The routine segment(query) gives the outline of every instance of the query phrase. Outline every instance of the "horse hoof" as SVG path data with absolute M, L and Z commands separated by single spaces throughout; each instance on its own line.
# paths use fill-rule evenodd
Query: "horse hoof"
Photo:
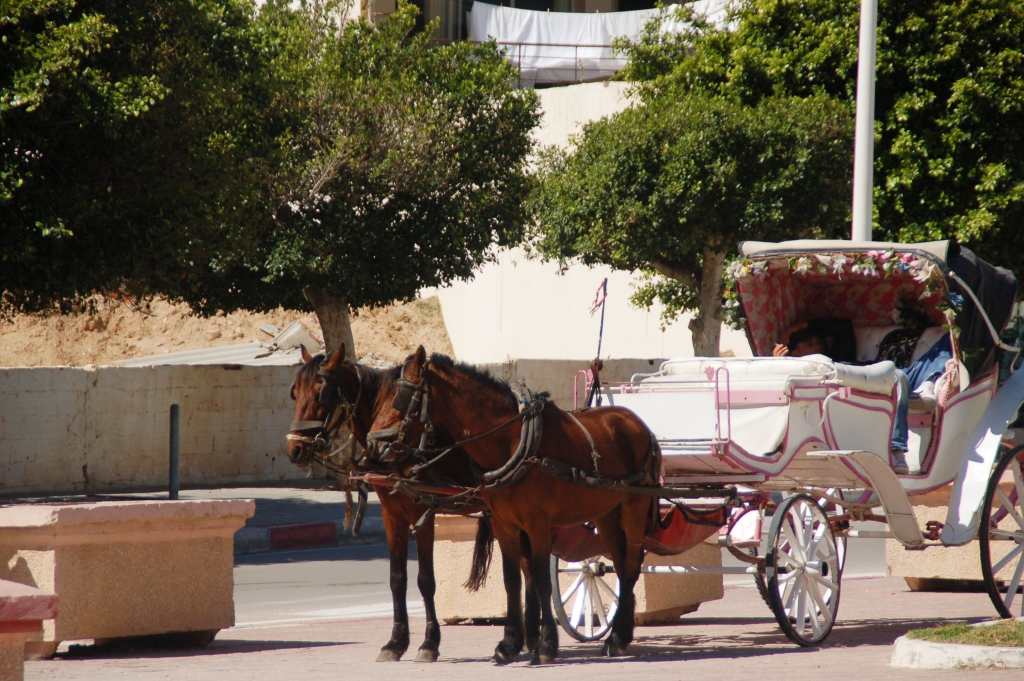
M 491 657 L 491 662 L 497 665 L 506 665 L 511 661 L 503 655 L 497 652 Z
M 553 655 L 541 654 L 534 654 L 530 662 L 530 665 L 543 665 L 550 664 L 554 662 L 557 657 Z
M 414 662 L 419 662 L 430 663 L 435 662 L 438 658 L 438 651 L 424 648 L 418 649 L 418 652 Z
M 404 653 L 404 651 L 397 651 L 385 648 L 381 650 L 376 661 L 379 662 L 396 662 L 400 660 Z
M 615 644 L 610 640 L 606 640 L 602 650 L 602 656 L 609 657 L 614 657 L 622 655 L 625 649 Z

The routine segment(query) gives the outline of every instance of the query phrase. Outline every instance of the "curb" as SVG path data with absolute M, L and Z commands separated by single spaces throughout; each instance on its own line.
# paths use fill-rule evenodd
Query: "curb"
M 941 643 L 901 636 L 895 642 L 890 665 L 895 666 L 923 669 L 1003 668 L 1024 668 L 1024 648 L 984 646 L 961 644 Z
M 342 522 L 330 522 L 302 523 L 261 528 L 257 527 L 243 528 L 237 531 L 234 536 L 234 556 L 247 555 L 279 551 L 366 544 L 387 541 L 382 519 L 373 517 L 364 519 L 359 536 L 353 537 L 350 530 L 345 529 Z

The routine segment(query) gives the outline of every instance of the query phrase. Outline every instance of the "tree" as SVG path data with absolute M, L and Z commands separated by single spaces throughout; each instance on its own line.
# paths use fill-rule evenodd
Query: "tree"
M 514 72 L 494 45 L 431 45 L 428 30 L 414 35 L 416 8 L 403 3 L 396 14 L 376 27 L 364 21 L 343 23 L 346 5 L 334 0 L 312 1 L 291 9 L 285 0 L 270 1 L 257 12 L 244 0 L 145 0 L 125 4 L 110 0 L 25 0 L 0 28 L 5 39 L 0 51 L 0 183 L 0 282 L 9 309 L 46 309 L 93 293 L 122 289 L 133 295 L 163 294 L 205 314 L 223 310 L 313 306 L 321 320 L 328 349 L 354 348 L 348 328 L 348 306 L 377 305 L 414 297 L 420 288 L 471 276 L 474 268 L 492 256 L 492 247 L 521 239 L 530 180 L 526 167 L 538 101 L 531 91 L 514 89 Z
M 274 63 L 276 78 L 301 112 L 281 139 L 281 163 L 270 173 L 270 217 L 254 240 L 253 248 L 224 261 L 230 286 L 220 285 L 222 305 L 250 304 L 239 282 L 249 281 L 272 301 L 293 302 L 301 289 L 318 314 L 328 348 L 353 347 L 348 324 L 348 306 L 378 305 L 413 298 L 420 289 L 471 276 L 474 269 L 492 256 L 491 247 L 521 240 L 530 181 L 525 163 L 532 148 L 529 132 L 538 121 L 536 94 L 513 88 L 514 72 L 494 46 L 463 43 L 439 46 L 430 43 L 431 27 L 414 35 L 417 10 L 404 2 L 388 20 L 375 27 L 361 21 L 340 26 L 330 3 L 295 12 L 282 3 L 267 4 L 259 16 L 265 31 L 281 47 Z
M 1024 7 L 1023 0 L 879 0 L 875 127 L 874 198 L 876 239 L 909 242 L 954 237 L 982 256 L 1021 271 L 1024 261 L 1024 137 Z M 855 101 L 859 0 L 744 0 L 733 13 L 733 32 L 718 30 L 698 21 L 692 26 L 690 51 L 682 55 L 677 36 L 663 36 L 653 24 L 636 43 L 623 45 L 632 60 L 622 76 L 645 81 L 640 89 L 644 98 L 691 91 L 722 94 L 752 104 L 766 97 L 828 94 L 850 102 Z
M 22 0 L 6 4 L 0 23 L 0 287 L 7 312 L 40 310 L 77 303 L 94 292 L 124 291 L 135 296 L 158 291 L 177 299 L 189 293 L 190 274 L 208 264 L 211 252 L 226 245 L 232 235 L 226 224 L 244 224 L 258 215 L 260 144 L 269 138 L 260 118 L 271 94 L 259 77 L 259 47 L 252 32 L 252 5 L 238 0 L 196 3 L 185 0 L 140 0 L 126 3 L 115 0 Z
M 766 99 L 752 108 L 725 97 L 705 97 L 692 93 L 679 98 L 658 98 L 585 127 L 572 153 L 548 149 L 541 165 L 542 190 L 535 199 L 536 222 L 535 247 L 545 257 L 611 265 L 617 269 L 657 271 L 636 294 L 633 301 L 648 306 L 657 298 L 665 304 L 665 319 L 673 319 L 682 309 L 699 311 L 690 323 L 695 355 L 717 357 L 722 313 L 722 272 L 726 255 L 743 239 L 779 239 L 798 236 L 832 236 L 844 228 L 849 218 L 851 116 L 848 107 L 826 97 Z

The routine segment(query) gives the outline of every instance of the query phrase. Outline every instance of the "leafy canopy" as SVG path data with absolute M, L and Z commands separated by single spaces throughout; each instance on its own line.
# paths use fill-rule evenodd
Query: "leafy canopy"
M 238 0 L 191 2 L 184 0 L 17 0 L 6 3 L 0 22 L 0 283 L 7 309 L 35 310 L 75 301 L 96 291 L 161 292 L 177 298 L 190 292 L 189 274 L 207 265 L 210 251 L 227 243 L 230 225 L 254 220 L 259 190 L 252 178 L 264 132 L 259 117 L 271 94 L 259 78 L 259 47 L 252 33 L 252 5 Z
M 525 162 L 532 148 L 529 132 L 538 121 L 536 94 L 513 88 L 514 72 L 492 44 L 475 46 L 465 42 L 441 46 L 429 43 L 430 29 L 414 34 L 417 9 L 405 3 L 388 20 L 374 28 L 362 21 L 349 23 L 339 30 L 327 14 L 290 12 L 282 3 L 265 7 L 260 18 L 286 47 L 273 65 L 302 114 L 281 139 L 282 161 L 270 176 L 272 210 L 251 254 L 237 262 L 254 274 L 283 301 L 302 285 L 313 285 L 356 306 L 382 304 L 413 297 L 422 287 L 439 285 L 466 276 L 490 257 L 491 247 L 519 241 L 525 219 L 523 203 L 530 186 Z
M 666 305 L 665 319 L 672 319 L 682 310 L 698 309 L 703 282 L 702 265 L 708 254 L 734 250 L 737 242 L 746 239 L 779 239 L 800 235 L 835 235 L 848 221 L 850 116 L 848 107 L 827 97 L 768 98 L 751 107 L 721 95 L 705 96 L 692 91 L 680 97 L 650 97 L 646 103 L 585 127 L 572 152 L 547 149 L 540 167 L 545 186 L 535 199 L 537 220 L 536 247 L 543 256 L 564 260 L 575 258 L 587 264 L 603 263 L 622 270 L 654 269 L 669 278 L 653 277 L 633 299 L 647 306 L 657 298 Z
M 956 237 L 985 258 L 1022 269 L 1024 233 L 1020 228 L 1024 214 L 1024 110 L 1024 0 L 879 0 L 875 128 L 876 132 L 874 175 L 875 238 L 908 242 Z M 652 98 L 682 92 L 718 93 L 753 105 L 764 97 L 830 95 L 852 103 L 855 98 L 859 11 L 858 0 L 743 0 L 730 17 L 736 30 L 729 33 L 697 22 L 688 36 L 693 48 L 687 53 L 679 49 L 680 36 L 665 36 L 651 26 L 634 45 L 624 44 L 631 61 L 621 76 L 643 81 L 642 96 Z
M 524 168 L 537 115 L 535 94 L 513 89 L 513 71 L 492 45 L 430 45 L 426 33 L 412 34 L 417 10 L 407 4 L 379 27 L 361 21 L 342 24 L 343 5 L 333 0 L 290 6 L 283 0 L 270 1 L 257 12 L 249 0 L 16 0 L 0 20 L 0 287 L 9 309 L 46 309 L 93 293 L 122 289 L 133 295 L 164 294 L 202 312 L 306 305 L 301 288 L 311 284 L 356 305 L 385 303 L 472 273 L 494 244 L 513 243 L 521 237 L 529 178 Z

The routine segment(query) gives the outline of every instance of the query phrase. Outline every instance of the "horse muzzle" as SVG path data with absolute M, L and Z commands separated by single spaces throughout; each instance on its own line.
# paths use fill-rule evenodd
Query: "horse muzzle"
M 394 462 L 403 446 L 396 441 L 399 430 L 398 428 L 386 429 L 388 430 L 373 431 L 367 434 L 367 453 L 372 460 L 383 463 L 389 463 Z

